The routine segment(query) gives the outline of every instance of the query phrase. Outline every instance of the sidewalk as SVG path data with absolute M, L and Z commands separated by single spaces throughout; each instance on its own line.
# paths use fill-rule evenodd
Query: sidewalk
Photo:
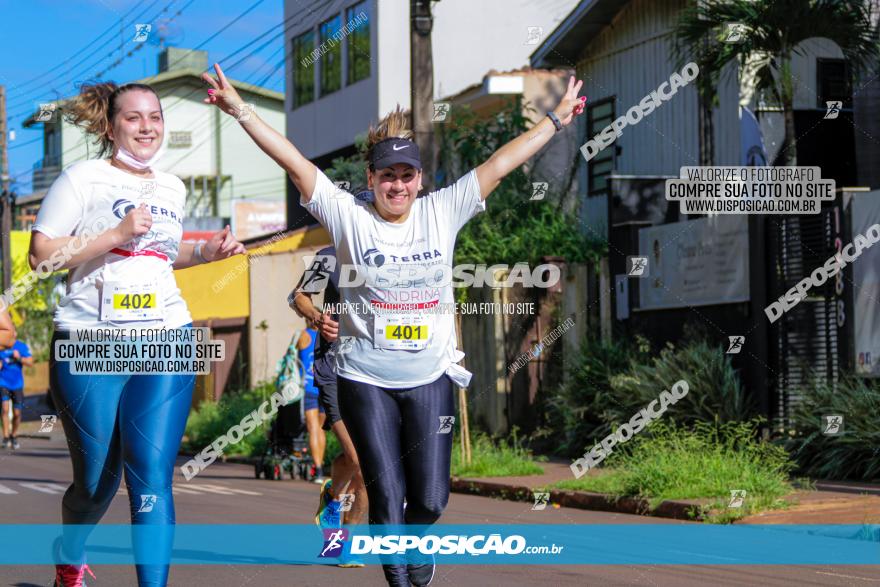
M 785 498 L 794 504 L 785 510 L 775 510 L 748 516 L 734 523 L 743 524 L 880 524 L 880 486 L 874 484 L 850 482 L 816 481 L 817 490 L 797 490 Z M 545 470 L 543 475 L 518 477 L 470 478 L 452 478 L 452 491 L 522 501 L 533 501 L 533 492 L 559 481 L 572 479 L 572 473 L 567 462 L 538 463 Z M 646 500 L 631 498 L 616 500 L 602 494 L 565 490 L 550 490 L 550 502 L 565 507 L 693 520 L 689 512 L 692 508 L 709 500 L 667 500 L 652 511 Z

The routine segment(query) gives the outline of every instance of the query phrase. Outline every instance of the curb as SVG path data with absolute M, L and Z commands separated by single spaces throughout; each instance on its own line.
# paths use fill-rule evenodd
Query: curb
M 589 510 L 660 517 L 691 521 L 700 521 L 704 518 L 698 511 L 699 501 L 680 501 L 670 500 L 664 501 L 653 510 L 647 500 L 627 497 L 616 499 L 604 494 L 566 490 L 550 490 L 550 502 L 561 506 Z M 451 479 L 451 491 L 488 497 L 493 497 L 515 501 L 532 501 L 533 489 L 525 486 L 458 478 Z
M 48 434 L 43 434 L 39 435 L 35 434 L 18 434 L 17 437 L 18 438 L 36 439 L 47 440 L 47 441 L 52 440 Z
M 647 500 L 627 497 L 616 499 L 604 494 L 566 490 L 554 490 L 549 490 L 551 503 L 566 507 L 588 510 L 651 516 L 690 521 L 702 521 L 703 517 L 698 511 L 699 501 L 683 501 L 667 500 L 652 510 Z M 450 488 L 452 492 L 499 498 L 514 501 L 533 502 L 533 489 L 526 486 L 451 477 Z M 253 465 L 259 462 L 258 457 L 224 456 L 217 460 L 227 463 Z M 179 456 L 194 457 L 196 453 L 180 451 Z

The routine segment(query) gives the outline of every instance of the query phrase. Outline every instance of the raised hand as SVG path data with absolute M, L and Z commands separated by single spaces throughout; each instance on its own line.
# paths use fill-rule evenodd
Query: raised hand
M 578 94 L 583 84 L 582 80 L 575 82 L 575 77 L 571 76 L 569 80 L 567 90 L 554 112 L 563 126 L 566 126 L 572 122 L 575 117 L 584 111 L 586 101 L 586 97 L 578 97 Z
M 223 111 L 233 116 L 238 117 L 242 111 L 243 101 L 233 86 L 229 83 L 218 63 L 214 63 L 214 67 L 217 75 L 216 79 L 206 72 L 201 75 L 202 79 L 212 87 L 207 90 L 208 96 L 202 101 L 208 104 L 215 104 Z

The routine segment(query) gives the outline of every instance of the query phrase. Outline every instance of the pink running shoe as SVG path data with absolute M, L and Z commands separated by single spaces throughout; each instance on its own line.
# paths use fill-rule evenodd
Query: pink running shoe
M 84 577 L 86 570 L 90 574 L 92 578 L 96 578 L 92 572 L 88 565 L 65 565 L 61 564 L 56 566 L 56 573 L 54 587 L 87 587 L 84 581 Z

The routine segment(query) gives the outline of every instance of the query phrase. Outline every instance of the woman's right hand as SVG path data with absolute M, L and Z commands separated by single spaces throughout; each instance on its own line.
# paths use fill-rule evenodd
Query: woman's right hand
M 130 211 L 120 223 L 114 228 L 122 244 L 127 243 L 136 238 L 142 236 L 151 230 L 152 222 L 152 217 L 148 209 L 146 204 L 142 203 L 140 206 Z
M 202 101 L 208 104 L 215 104 L 226 113 L 239 118 L 242 112 L 243 101 L 235 89 L 228 81 L 219 65 L 215 62 L 214 67 L 217 75 L 216 79 L 206 72 L 201 75 L 202 79 L 212 87 L 207 90 L 209 96 Z
M 323 313 L 317 314 L 308 320 L 309 326 L 313 329 L 318 331 L 325 340 L 332 343 L 338 338 L 338 322 L 333 320 L 328 310 Z

